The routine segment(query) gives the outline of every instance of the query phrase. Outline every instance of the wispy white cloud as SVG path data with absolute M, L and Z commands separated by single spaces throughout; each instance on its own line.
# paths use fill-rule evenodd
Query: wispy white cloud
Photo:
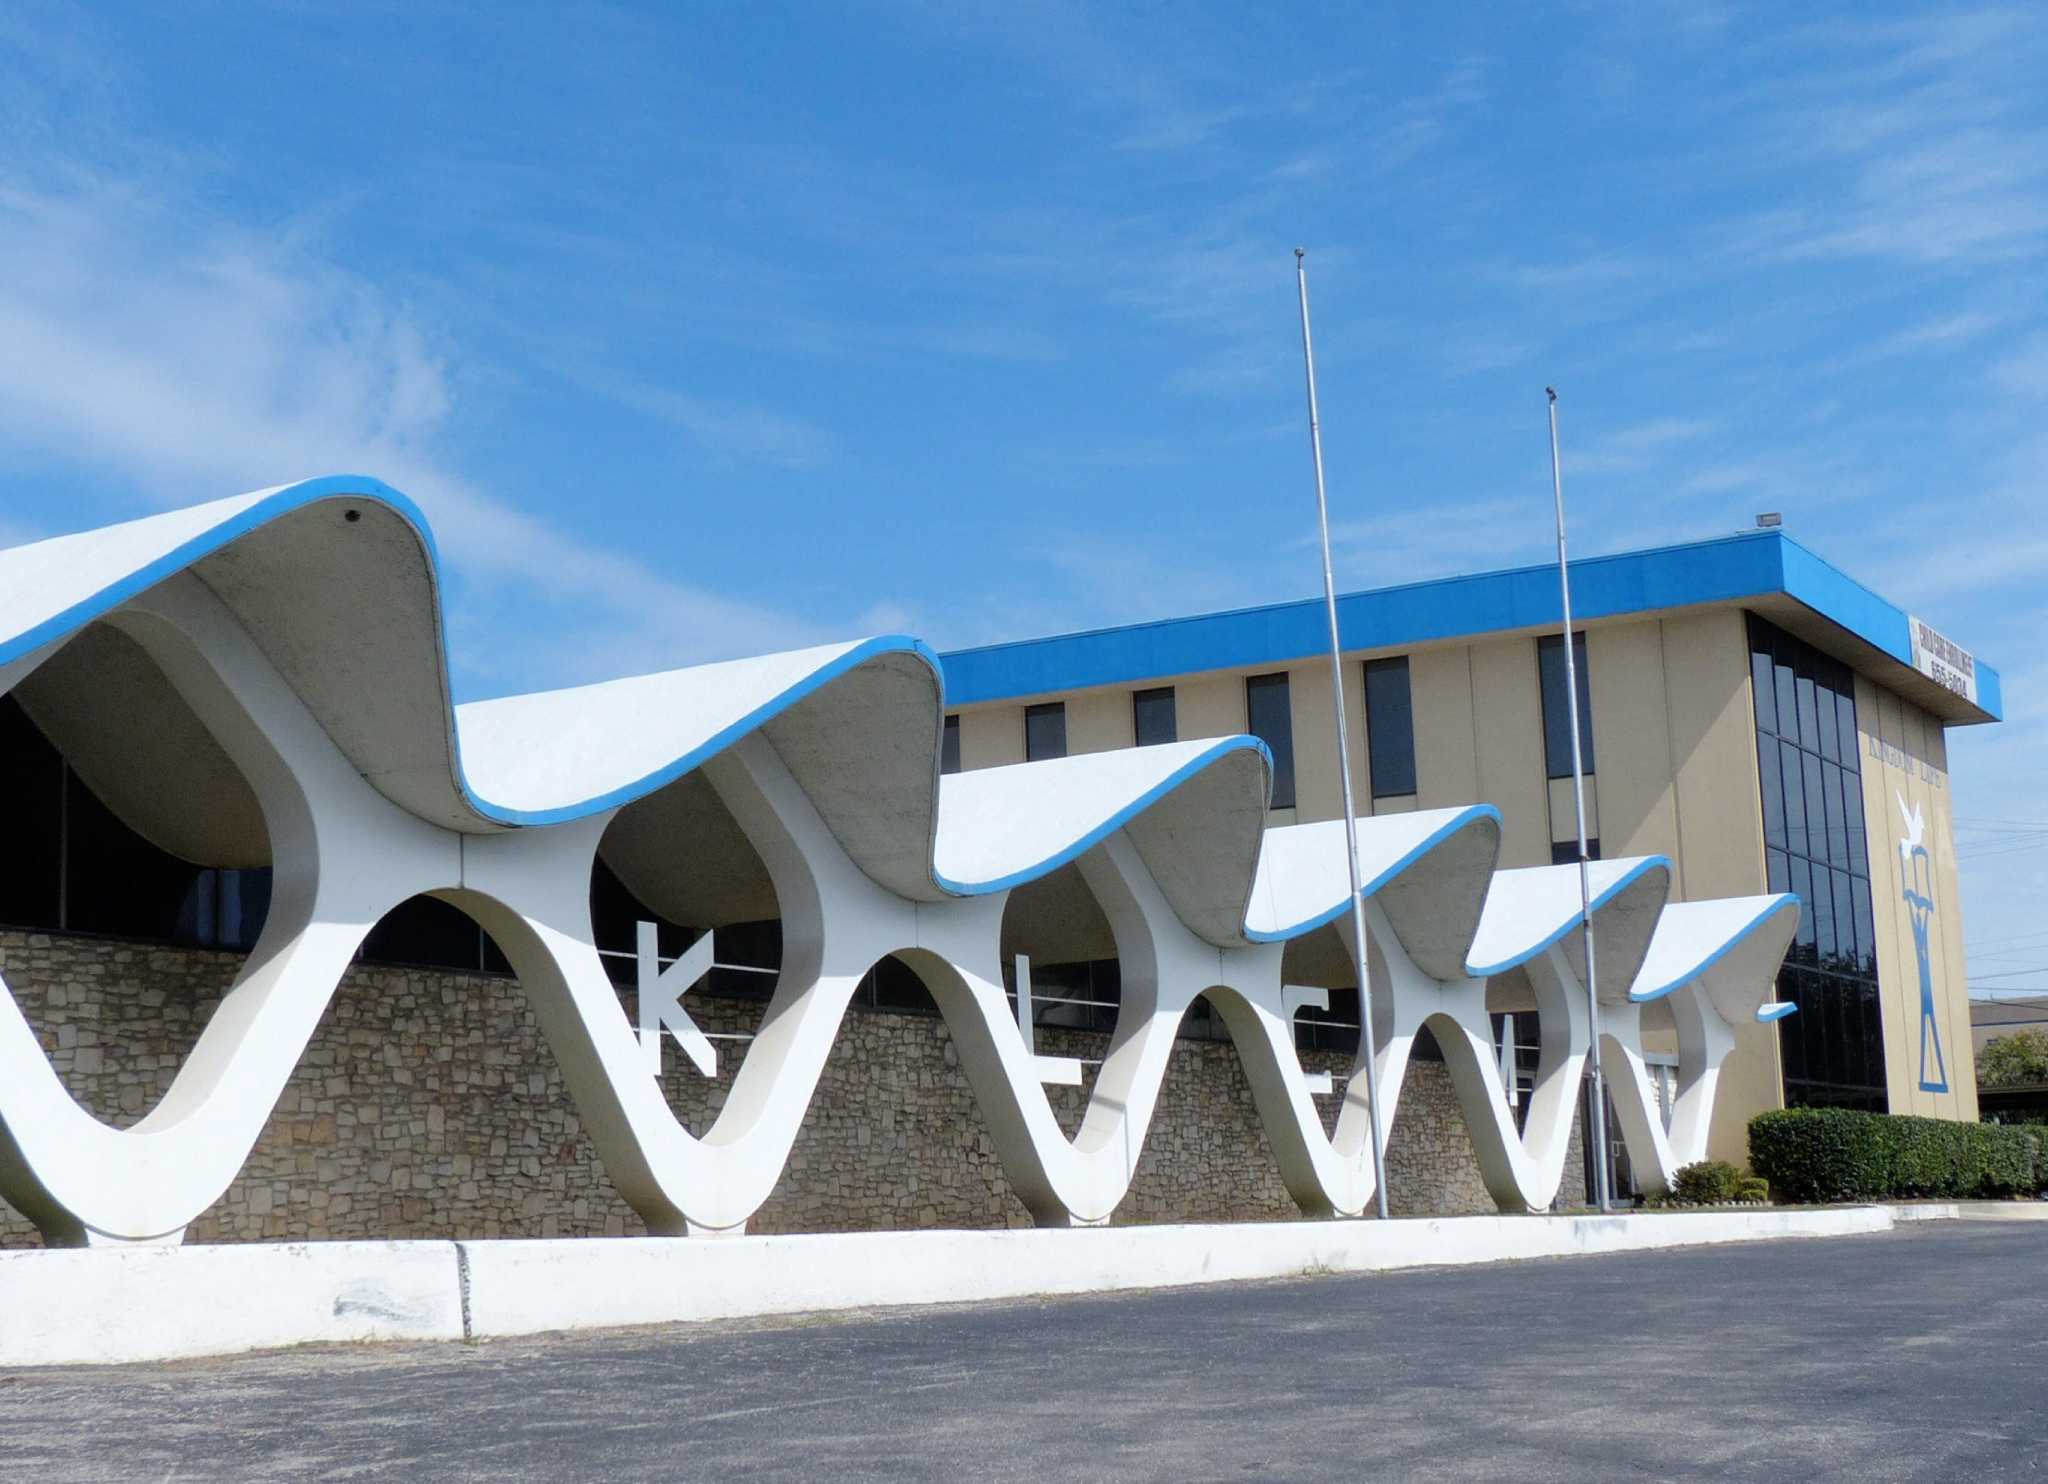
M 1679 449 L 1695 444 L 1715 431 L 1717 424 L 1707 419 L 1663 417 L 1597 434 L 1582 445 L 1576 444 L 1564 450 L 1563 462 L 1570 472 L 1588 474 L 1635 474 L 1661 466 Z
M 1981 310 L 1964 310 L 1924 319 L 1883 338 L 1869 352 L 1870 357 L 1877 358 L 1953 351 L 1980 341 L 2010 322 L 2006 317 Z
M 819 638 L 808 623 L 680 581 L 638 556 L 589 543 L 557 524 L 482 492 L 441 447 L 464 374 L 433 326 L 406 305 L 306 252 L 196 216 L 129 183 L 103 182 L 89 194 L 55 194 L 15 182 L 0 197 L 0 436 L 8 446 L 128 480 L 145 501 L 175 504 L 333 471 L 377 474 L 418 498 L 434 521 L 458 581 L 484 594 L 515 578 L 531 600 L 492 617 L 507 628 L 485 642 L 474 616 L 452 615 L 459 659 L 486 684 L 588 678 L 592 672 L 654 667 Z M 772 440 L 776 428 L 725 428 L 728 437 Z
M 2013 9 L 1990 9 L 1810 30 L 1802 65 L 1749 101 L 1770 119 L 1767 148 L 1799 167 L 1800 194 L 1735 225 L 1724 247 L 1733 256 L 1784 262 L 1877 258 L 1929 267 L 2018 261 L 2048 241 L 2048 137 L 2032 107 L 2048 64 L 2048 37 L 2035 14 Z
M 763 407 L 704 398 L 686 392 L 624 378 L 596 378 L 594 382 L 621 402 L 680 429 L 710 454 L 732 462 L 758 462 L 791 469 L 812 469 L 827 462 L 834 448 L 834 437 L 818 424 Z
M 1347 588 L 1380 586 L 1502 567 L 1542 559 L 1549 527 L 1537 502 L 1493 497 L 1438 504 L 1404 498 L 1384 514 L 1332 523 L 1331 535 L 1338 580 Z M 1315 540 L 1311 533 L 1292 544 L 1302 550 Z
M 1560 262 L 1503 265 L 1492 269 L 1491 276 L 1515 289 L 1530 294 L 1579 296 L 1608 294 L 1618 285 L 1640 280 L 1652 272 L 1652 264 L 1637 256 L 1612 252 L 1598 252 L 1579 259 Z
M 1453 333 L 1435 343 L 1430 352 L 1445 373 L 1454 377 L 1480 375 L 1526 364 L 1534 358 L 1540 347 L 1532 340 L 1506 331 Z

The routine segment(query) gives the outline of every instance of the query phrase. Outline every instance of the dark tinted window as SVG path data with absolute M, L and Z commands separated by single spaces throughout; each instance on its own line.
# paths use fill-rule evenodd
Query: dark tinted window
M 1415 751 L 1409 665 L 1406 657 L 1368 661 L 1364 669 L 1370 784 L 1374 799 L 1410 795 L 1417 792 Z
M 459 908 L 430 896 L 416 896 L 394 907 L 366 936 L 359 955 L 364 961 L 476 972 L 507 973 L 510 966 L 479 925 Z
M 1551 852 L 1553 865 L 1577 863 L 1578 857 L 1578 848 L 1576 840 L 1553 842 Z M 1596 860 L 1601 859 L 1600 840 L 1596 837 L 1590 837 L 1587 842 L 1587 860 Z
M 1056 702 L 1027 706 L 1025 710 L 1025 752 L 1027 761 L 1034 761 L 1061 758 L 1067 755 L 1065 704 Z
M 960 730 L 960 719 L 958 715 L 949 715 L 944 719 L 940 767 L 943 775 L 961 772 Z
M 0 854 L 0 923 L 18 927 L 54 928 L 60 925 L 59 883 L 65 769 L 61 758 L 12 697 L 0 698 L 0 769 L 9 789 L 7 830 Z
M 1295 780 L 1291 733 L 1291 711 L 1289 677 L 1284 673 L 1248 677 L 1246 684 L 1248 730 L 1265 743 L 1272 754 L 1274 767 L 1271 808 L 1292 808 L 1295 803 Z
M 1876 963 L 1852 673 L 1843 664 L 1752 615 L 1749 630 L 1768 879 L 1772 890 L 1791 890 L 1801 901 L 1801 922 L 1778 982 L 1778 998 L 1798 1005 L 1798 1012 L 1779 1022 L 1786 1100 L 1789 1106 L 1844 1106 L 1883 1112 L 1888 1106 L 1882 1028 L 1878 1013 Z
M 636 898 L 600 855 L 593 870 L 590 900 L 594 940 L 607 973 L 616 985 L 629 988 L 637 985 L 637 924 L 651 920 L 657 927 L 657 952 L 664 961 L 677 957 L 700 937 L 700 930 L 668 920 Z M 697 992 L 733 999 L 766 1000 L 772 993 L 781 959 L 781 926 L 777 919 L 718 926 L 714 941 L 717 963 L 726 966 L 713 969 Z M 489 955 L 497 951 L 486 941 Z
M 0 852 L 0 922 L 12 925 L 213 948 L 246 949 L 255 943 L 269 906 L 269 868 L 238 870 L 201 867 L 165 852 L 124 824 L 65 762 L 14 697 L 0 697 L 0 764 L 12 789 L 5 850 Z
M 1177 723 L 1175 694 L 1171 686 L 1134 691 L 1132 698 L 1135 745 L 1146 746 L 1177 741 Z
M 1547 776 L 1554 779 L 1572 776 L 1571 736 L 1565 655 L 1561 636 L 1546 636 L 1538 640 L 1538 652 Z M 1595 773 L 1590 696 L 1584 632 L 1573 635 L 1573 661 L 1576 671 L 1581 762 L 1584 773 Z

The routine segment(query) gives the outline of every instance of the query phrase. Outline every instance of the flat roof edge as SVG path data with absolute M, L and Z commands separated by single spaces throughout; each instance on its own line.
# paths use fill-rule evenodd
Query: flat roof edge
M 942 655 L 950 704 L 969 705 L 1148 681 L 1182 674 L 1294 663 L 1326 653 L 1328 642 L 1323 601 L 1305 599 L 949 651 Z M 1781 531 L 1757 531 L 1650 549 L 1580 558 L 1571 563 L 1575 620 L 1593 621 L 1784 595 L 1914 675 L 1910 616 Z M 1553 564 L 1425 580 L 1339 595 L 1340 640 L 1345 651 L 1397 648 L 1558 625 L 1562 612 Z M 1997 669 L 1979 662 L 1976 704 L 1950 692 L 1951 704 L 1935 707 L 1946 723 L 1962 725 L 2002 720 L 2002 687 Z

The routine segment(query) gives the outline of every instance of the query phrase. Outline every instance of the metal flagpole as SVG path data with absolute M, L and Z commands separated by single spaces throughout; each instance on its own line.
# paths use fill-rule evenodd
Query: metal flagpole
M 1582 912 L 1581 921 L 1586 971 L 1586 991 L 1590 1022 L 1592 1090 L 1591 1134 L 1594 1142 L 1596 1206 L 1604 1213 L 1610 1206 L 1607 1122 L 1601 1060 L 1601 1029 L 1591 899 L 1588 843 L 1586 835 L 1579 705 L 1559 449 L 1555 388 L 1546 387 L 1551 445 L 1558 562 L 1563 620 L 1563 637 Z
M 1306 374 L 1306 385 L 1331 656 L 1338 775 L 1341 781 L 1354 953 L 1358 978 L 1361 1047 L 1370 1123 L 1376 1211 L 1379 1220 L 1389 1219 L 1377 1078 L 1375 1037 L 1372 1022 L 1368 948 L 1358 853 L 1349 754 L 1338 618 L 1335 595 L 1305 267 L 1305 250 L 1296 248 L 1297 278 Z

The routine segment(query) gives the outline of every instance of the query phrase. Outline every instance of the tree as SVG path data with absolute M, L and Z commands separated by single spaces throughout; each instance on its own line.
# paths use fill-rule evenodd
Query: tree
M 2009 1087 L 2048 1083 L 2048 1033 L 2029 1030 L 1992 1038 L 1977 1055 L 1977 1079 L 1981 1087 Z

